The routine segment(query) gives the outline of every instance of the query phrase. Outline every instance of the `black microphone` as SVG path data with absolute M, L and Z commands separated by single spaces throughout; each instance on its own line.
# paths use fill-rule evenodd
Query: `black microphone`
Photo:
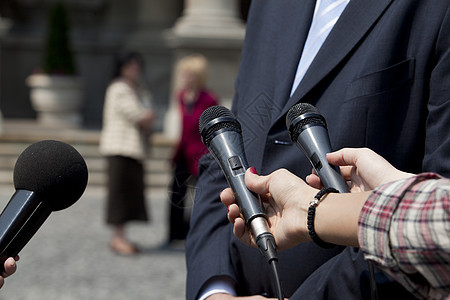
M 0 269 L 4 270 L 4 261 L 9 257 L 15 257 L 28 242 L 52 212 L 64 209 L 75 203 L 84 192 L 88 179 L 88 171 L 85 161 L 75 148 L 65 143 L 52 140 L 45 140 L 33 144 L 26 148 L 17 159 L 14 169 L 13 180 L 16 191 L 0 215 Z
M 248 169 L 248 163 L 245 155 L 242 136 L 241 126 L 231 111 L 222 106 L 214 106 L 205 110 L 202 114 L 199 121 L 199 128 L 202 140 L 221 168 L 229 184 L 233 191 L 242 214 L 253 235 L 260 250 L 267 259 L 269 263 L 273 260 L 277 260 L 276 247 L 274 238 L 268 228 L 267 217 L 261 202 L 258 196 L 250 191 L 246 187 L 244 178 L 246 169 Z
M 326 123 L 325 119 L 313 105 L 306 103 L 298 103 L 289 110 L 286 117 L 286 124 L 291 138 L 303 152 L 309 160 L 314 169 L 325 187 L 331 187 L 336 189 L 342 193 L 349 192 L 348 185 L 342 176 L 338 167 L 333 165 L 329 164 L 326 158 L 326 154 L 332 151 Z

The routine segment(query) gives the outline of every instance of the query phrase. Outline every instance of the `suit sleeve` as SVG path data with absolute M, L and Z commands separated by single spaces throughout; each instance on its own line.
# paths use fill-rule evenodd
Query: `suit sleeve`
M 450 14 L 448 7 L 446 13 L 437 41 L 435 54 L 436 63 L 431 73 L 429 102 L 427 106 L 428 110 L 428 114 L 426 128 L 426 133 L 425 156 L 423 162 L 423 170 L 428 172 L 432 171 L 440 174 L 446 177 L 450 177 L 450 136 L 449 132 L 450 128 L 450 36 L 448 28 L 450 28 Z
M 226 217 L 227 209 L 221 202 L 219 196 L 221 191 L 228 186 L 220 168 L 210 153 L 202 157 L 199 164 L 200 173 L 198 183 L 196 187 L 196 194 L 192 214 L 189 233 L 186 242 L 187 280 L 186 299 L 196 299 L 203 285 L 211 278 L 215 276 L 228 276 L 235 280 L 230 259 L 229 250 L 229 242 L 232 234 L 232 227 Z

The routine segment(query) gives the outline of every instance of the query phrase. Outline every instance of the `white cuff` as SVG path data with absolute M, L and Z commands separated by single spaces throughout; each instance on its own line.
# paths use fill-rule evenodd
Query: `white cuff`
M 220 293 L 224 293 L 228 294 L 232 296 L 236 296 L 236 292 L 234 286 L 234 280 L 227 276 L 216 276 L 207 281 L 201 291 L 200 296 L 198 300 L 204 300 L 210 296 L 214 294 Z

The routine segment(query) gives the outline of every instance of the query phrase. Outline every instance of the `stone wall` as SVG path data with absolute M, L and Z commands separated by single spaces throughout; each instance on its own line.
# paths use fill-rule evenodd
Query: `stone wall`
M 230 49 L 230 42 L 219 37 L 205 36 L 200 44 L 191 39 L 182 41 L 174 33 L 174 24 L 188 13 L 184 9 L 197 0 L 89 0 L 64 0 L 69 10 L 71 44 L 75 55 L 76 66 L 79 74 L 86 82 L 84 97 L 83 126 L 97 128 L 101 127 L 101 120 L 104 93 L 111 76 L 115 53 L 123 49 L 137 50 L 144 55 L 146 64 L 145 83 L 152 92 L 159 117 L 156 130 L 162 130 L 165 115 L 170 105 L 174 85 L 173 66 L 179 57 L 190 52 L 199 52 L 204 54 L 210 59 L 212 67 L 209 86 L 218 93 L 220 98 L 230 100 L 232 96 L 234 79 L 238 68 L 243 35 L 238 38 Z M 37 116 L 29 103 L 29 90 L 25 83 L 26 77 L 41 66 L 49 7 L 58 0 L 2 0 L 0 6 L 0 16 L 11 21 L 12 26 L 0 39 L 0 109 L 4 118 L 18 118 L 32 119 Z M 240 1 L 234 8 L 238 19 L 248 8 L 248 1 Z

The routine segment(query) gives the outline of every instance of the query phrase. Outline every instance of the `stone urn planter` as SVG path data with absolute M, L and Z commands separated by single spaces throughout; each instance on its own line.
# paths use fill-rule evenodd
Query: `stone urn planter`
M 27 84 L 30 88 L 30 100 L 33 108 L 37 111 L 38 122 L 42 124 L 54 126 L 62 126 L 77 127 L 81 125 L 82 121 L 81 109 L 83 104 L 83 83 L 81 79 L 75 76 L 60 75 L 32 74 L 26 80 Z

